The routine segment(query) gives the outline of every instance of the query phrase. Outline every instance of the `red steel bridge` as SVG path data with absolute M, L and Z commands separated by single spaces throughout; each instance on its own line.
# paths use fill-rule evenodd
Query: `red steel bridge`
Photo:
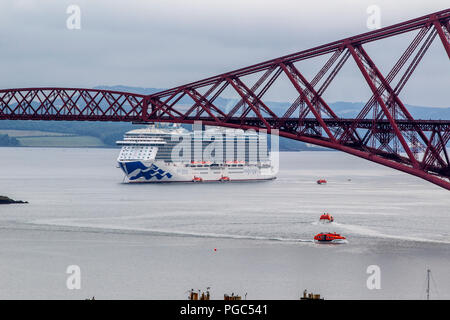
M 450 190 L 450 168 L 449 155 L 446 147 L 450 139 L 450 120 L 422 120 L 413 118 L 399 96 L 432 43 L 439 41 L 450 60 L 450 9 L 448 9 L 404 22 L 316 47 L 149 95 L 105 90 L 74 88 L 25 88 L 0 90 L 0 119 L 21 120 L 119 121 L 132 122 L 160 122 L 191 123 L 201 120 L 203 124 L 235 128 L 278 131 L 280 136 L 345 152 L 419 177 Z M 371 97 L 355 118 L 339 118 L 323 98 L 324 93 L 348 60 L 353 60 L 371 93 Z M 367 44 L 410 32 L 412 40 L 387 74 L 383 74 L 363 47 Z M 295 90 L 296 98 L 283 110 L 269 107 L 264 101 L 264 94 L 282 78 Z M 314 77 L 307 79 L 296 63 L 323 56 L 324 63 Z M 231 93 L 237 95 L 234 105 L 220 103 L 220 98 Z

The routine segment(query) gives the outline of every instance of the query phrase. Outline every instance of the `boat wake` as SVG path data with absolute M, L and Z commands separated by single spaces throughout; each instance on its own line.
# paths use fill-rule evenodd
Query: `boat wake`
M 359 225 L 345 224 L 336 222 L 332 222 L 324 223 L 319 221 L 315 221 L 310 224 L 316 226 L 329 226 L 339 230 L 346 230 L 350 234 L 355 234 L 368 237 L 388 239 L 393 239 L 407 241 L 423 242 L 434 243 L 439 243 L 450 244 L 450 240 L 440 239 L 432 239 L 420 237 L 411 236 L 403 235 L 394 235 L 381 232 L 364 226 Z
M 86 224 L 72 221 L 50 220 L 31 221 L 30 224 L 44 226 L 48 226 L 64 228 L 66 230 L 78 231 L 82 230 L 92 232 L 124 233 L 129 234 L 144 234 L 162 236 L 171 236 L 188 237 L 207 238 L 230 239 L 252 240 L 271 241 L 275 241 L 296 243 L 300 242 L 305 243 L 311 243 L 315 242 L 311 239 L 288 238 L 282 237 L 261 236 L 251 235 L 227 234 L 202 232 L 195 232 L 178 230 L 162 229 L 142 228 L 110 225 L 106 224 Z
M 254 240 L 267 241 L 274 241 L 296 243 L 314 243 L 313 239 L 298 238 L 292 237 L 246 234 L 220 233 L 196 231 L 189 231 L 172 229 L 158 228 L 143 228 L 132 226 L 120 226 L 112 224 L 82 222 L 71 219 L 47 219 L 43 220 L 29 221 L 29 225 L 55 227 L 69 231 L 77 231 L 115 233 L 140 234 L 144 234 L 160 236 L 167 236 L 228 239 Z M 351 237 L 352 234 L 369 238 L 394 239 L 404 241 L 408 241 L 432 243 L 450 244 L 450 240 L 442 239 L 432 239 L 420 237 L 404 235 L 400 234 L 396 235 L 384 233 L 364 226 L 359 225 L 345 224 L 336 222 L 328 223 L 315 222 L 310 223 L 315 226 L 328 226 L 333 227 L 333 231 L 339 231 Z
M 347 230 L 355 234 L 362 235 L 370 237 L 390 239 L 394 239 L 406 241 L 426 242 L 437 243 L 443 243 L 450 244 L 450 241 L 446 240 L 431 239 L 427 238 L 418 237 L 403 235 L 396 235 L 388 234 L 368 228 L 363 226 L 358 225 L 344 224 L 335 222 L 333 223 L 336 227 Z

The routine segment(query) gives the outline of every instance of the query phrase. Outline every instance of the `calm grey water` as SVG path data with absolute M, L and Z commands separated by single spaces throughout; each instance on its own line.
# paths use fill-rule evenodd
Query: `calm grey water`
M 0 148 L 0 194 L 29 201 L 27 205 L 0 206 L 0 298 L 83 298 L 94 295 L 98 298 L 121 298 L 184 299 L 186 290 L 212 287 L 213 297 L 220 299 L 223 293 L 236 292 L 257 299 L 297 299 L 305 288 L 321 293 L 327 298 L 360 298 L 377 299 L 406 298 L 419 299 L 425 296 L 426 268 L 432 268 L 432 298 L 450 298 L 450 193 L 417 178 L 338 152 L 315 152 L 281 153 L 278 179 L 267 182 L 193 184 L 123 184 L 121 170 L 114 167 L 118 149 Z M 348 237 L 349 243 L 344 245 L 321 245 L 310 242 L 319 231 L 337 231 Z M 82 290 L 66 289 L 66 267 L 72 264 L 79 265 L 82 271 Z M 381 290 L 368 290 L 366 285 L 368 265 L 378 265 L 381 269 Z M 330 212 L 337 221 L 330 226 L 319 225 L 317 221 L 322 212 Z M 326 178 L 329 183 L 321 186 L 314 182 L 319 178 Z

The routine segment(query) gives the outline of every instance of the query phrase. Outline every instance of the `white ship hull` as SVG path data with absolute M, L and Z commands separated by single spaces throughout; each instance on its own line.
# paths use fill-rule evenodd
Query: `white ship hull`
M 195 178 L 199 178 L 203 182 L 215 182 L 222 181 L 227 178 L 231 181 L 271 180 L 276 178 L 272 167 L 263 168 L 247 164 L 232 166 L 227 165 L 217 166 L 193 166 L 180 163 L 167 163 L 163 161 L 119 161 L 119 166 L 125 174 L 126 182 L 135 183 L 140 183 L 144 182 L 148 183 L 169 182 L 192 182 Z
M 151 182 L 216 182 L 266 180 L 274 179 L 276 173 L 267 150 L 267 137 L 258 135 L 254 132 L 244 132 L 240 130 L 210 127 L 204 130 L 190 131 L 175 125 L 171 126 L 149 125 L 148 127 L 133 130 L 126 133 L 123 139 L 116 143 L 122 147 L 117 159 L 119 166 L 125 174 L 125 181 L 132 183 Z

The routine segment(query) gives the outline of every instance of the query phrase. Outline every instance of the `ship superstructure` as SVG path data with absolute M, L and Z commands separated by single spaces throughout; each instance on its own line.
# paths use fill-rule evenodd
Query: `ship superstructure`
M 275 178 L 275 171 L 271 164 L 266 135 L 241 130 L 215 127 L 202 127 L 198 130 L 190 131 L 176 124 L 171 125 L 163 124 L 149 124 L 147 127 L 133 130 L 126 133 L 122 141 L 116 141 L 122 148 L 117 159 L 119 166 L 123 171 L 127 182 L 197 182 L 218 181 L 223 182 L 253 180 L 269 180 Z

